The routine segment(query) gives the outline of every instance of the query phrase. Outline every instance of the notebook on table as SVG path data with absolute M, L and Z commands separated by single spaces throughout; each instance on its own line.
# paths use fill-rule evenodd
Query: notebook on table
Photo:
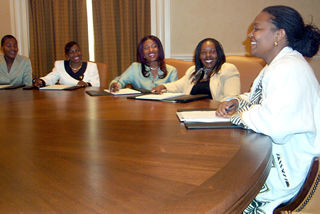
M 218 129 L 235 128 L 242 128 L 239 126 L 237 126 L 233 124 L 230 122 L 218 122 L 210 123 L 192 122 L 185 122 L 185 127 L 188 129 Z
M 216 115 L 216 111 L 212 110 L 208 111 L 204 110 L 199 110 L 201 111 L 195 110 L 197 111 L 182 111 L 176 112 L 176 113 L 178 117 L 181 122 L 200 122 L 204 123 L 225 122 L 230 122 L 230 118 L 226 118 L 220 117 Z
M 170 98 L 174 98 L 179 97 L 185 95 L 184 93 L 165 93 L 161 94 L 148 94 L 134 97 L 136 98 L 134 99 L 147 100 L 156 100 L 161 101 L 166 100 Z
M 142 88 L 135 88 L 133 89 L 141 92 L 141 93 L 146 94 L 151 94 L 151 90 L 146 89 Z
M 163 101 L 169 102 L 182 103 L 186 103 L 199 100 L 208 98 L 209 96 L 205 94 L 200 94 L 196 95 L 187 95 L 181 96 L 174 98 L 170 98 Z
M 22 84 L 18 85 L 0 85 L 0 89 L 11 90 L 9 89 L 14 89 L 22 87 L 26 86 L 24 85 L 26 84 Z
M 113 95 L 110 93 L 105 91 L 93 90 L 88 90 L 86 91 L 85 91 L 88 95 L 93 96 L 104 96 Z
M 220 117 L 216 115 L 216 109 L 178 109 L 177 113 L 176 113 L 178 118 L 180 122 L 184 122 L 185 125 L 187 129 L 212 129 L 231 128 L 242 128 L 239 126 L 237 126 L 231 123 L 230 118 L 226 118 Z
M 128 97 L 128 99 L 132 99 L 149 100 L 153 100 L 166 102 L 181 103 L 186 103 L 202 99 L 208 98 L 208 95 L 198 94 L 200 95 L 186 95 L 183 93 L 165 93 L 161 94 L 149 94 L 138 96 Z
M 29 90 L 38 89 L 36 90 L 40 89 L 34 85 L 28 85 L 24 87 L 23 86 L 23 90 Z
M 48 86 L 40 87 L 40 90 L 74 90 L 79 88 L 83 88 L 85 86 L 81 86 L 67 85 L 50 85 L 52 86 Z
M 123 89 L 119 89 L 119 91 L 115 92 L 110 92 L 110 91 L 106 89 L 105 91 L 113 95 L 126 95 L 137 94 L 141 94 L 141 91 L 136 90 L 129 88 L 121 88 Z
M 0 89 L 4 89 L 11 86 L 13 85 L 0 85 Z

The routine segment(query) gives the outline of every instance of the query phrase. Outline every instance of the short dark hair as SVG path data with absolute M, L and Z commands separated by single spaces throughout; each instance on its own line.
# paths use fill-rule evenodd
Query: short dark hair
M 209 41 L 213 42 L 216 48 L 217 54 L 217 61 L 213 68 L 213 71 L 211 75 L 212 75 L 220 70 L 222 65 L 226 62 L 226 59 L 222 45 L 216 40 L 212 38 L 206 38 L 199 42 L 195 50 L 194 60 L 195 64 L 195 72 L 189 77 L 193 77 L 199 69 L 203 67 L 203 63 L 201 62 L 200 55 L 201 51 L 201 47 L 204 42 Z
M 4 43 L 7 39 L 12 38 L 16 40 L 17 42 L 17 40 L 14 36 L 10 35 L 5 35 L 1 40 L 1 47 L 2 47 Z
M 271 16 L 271 20 L 272 24 L 276 26 L 277 29 L 284 29 L 286 33 L 288 44 L 288 46 L 300 52 L 304 56 L 311 57 L 318 53 L 320 41 L 320 34 L 319 29 L 315 26 L 311 24 L 305 25 L 303 20 L 300 14 L 294 9 L 290 7 L 281 5 L 275 5 L 277 6 L 272 6 L 264 8 L 261 12 L 268 12 Z
M 67 56 L 70 50 L 73 45 L 78 45 L 80 47 L 77 42 L 73 41 L 69 42 L 65 45 L 65 53 Z
M 145 70 L 145 65 L 149 66 L 148 65 L 148 64 L 145 58 L 144 59 L 143 46 L 145 41 L 149 39 L 155 42 L 158 48 L 158 50 L 159 58 L 158 58 L 160 69 L 165 73 L 161 76 L 159 76 L 159 78 L 163 78 L 166 77 L 167 73 L 167 71 L 165 61 L 165 56 L 163 48 L 161 41 L 157 37 L 152 35 L 148 35 L 148 36 L 143 37 L 139 43 L 137 50 L 137 59 L 141 64 L 142 73 L 144 77 L 147 77 L 151 74 Z

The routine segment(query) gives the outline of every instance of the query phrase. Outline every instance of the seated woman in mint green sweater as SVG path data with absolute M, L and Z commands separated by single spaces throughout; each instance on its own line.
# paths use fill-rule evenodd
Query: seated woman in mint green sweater
M 172 66 L 166 65 L 164 60 L 165 58 L 163 49 L 162 45 L 160 41 L 157 37 L 153 36 L 147 36 L 142 38 L 139 44 L 138 49 L 138 62 L 134 62 L 121 76 L 117 77 L 111 82 L 109 87 L 111 92 L 115 92 L 129 84 L 130 84 L 135 88 L 141 88 L 145 89 L 150 90 L 154 87 L 162 84 L 172 82 L 178 80 L 177 74 L 177 70 Z M 121 79 L 118 81 L 119 77 Z

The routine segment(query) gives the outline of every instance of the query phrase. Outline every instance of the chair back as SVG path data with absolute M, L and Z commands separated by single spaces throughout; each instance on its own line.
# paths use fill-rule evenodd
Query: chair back
M 320 170 L 319 159 L 320 157 L 314 157 L 309 171 L 305 181 L 302 187 L 296 196 L 289 201 L 289 202 L 284 205 L 280 205 L 274 210 L 273 214 L 288 213 L 294 212 L 305 213 L 319 213 L 320 211 L 320 190 L 316 191 L 320 180 Z
M 100 87 L 108 88 L 109 87 L 108 76 L 107 77 L 108 73 L 107 65 L 104 63 L 96 62 L 99 74 L 100 82 Z
M 230 55 L 231 56 L 226 56 L 226 62 L 228 62 L 235 65 L 239 71 L 240 73 L 241 89 L 241 93 L 249 92 L 252 84 L 254 80 L 266 64 L 264 60 L 256 57 L 248 57 L 244 56 Z M 194 65 L 194 61 L 188 61 L 177 59 L 171 58 L 167 58 L 166 60 L 165 58 L 166 64 L 171 65 L 177 69 L 178 73 L 178 77 L 179 79 L 184 76 L 184 75 L 188 68 L 189 68 Z
M 241 94 L 246 93 L 244 92 L 249 92 L 253 82 L 265 65 L 266 64 L 264 60 L 256 57 L 252 57 L 233 55 L 229 55 L 231 56 L 226 56 L 226 62 L 233 64 L 236 66 L 240 74 L 241 90 Z
M 194 62 L 171 58 L 166 58 L 168 59 L 165 59 L 166 64 L 170 65 L 176 68 L 178 73 L 178 79 L 182 78 L 185 74 L 188 69 L 195 64 L 194 63 Z

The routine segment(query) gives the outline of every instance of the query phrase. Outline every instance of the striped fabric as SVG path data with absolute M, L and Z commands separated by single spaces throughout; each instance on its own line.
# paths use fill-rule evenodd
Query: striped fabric
M 238 96 L 237 99 L 239 103 L 239 109 L 231 118 L 231 122 L 236 125 L 240 126 L 246 129 L 248 129 L 248 127 L 244 122 L 242 119 L 242 113 L 249 110 L 252 106 L 252 105 L 261 104 L 262 100 L 262 83 L 263 75 L 262 75 L 253 95 L 249 103 L 241 98 L 242 97 Z

